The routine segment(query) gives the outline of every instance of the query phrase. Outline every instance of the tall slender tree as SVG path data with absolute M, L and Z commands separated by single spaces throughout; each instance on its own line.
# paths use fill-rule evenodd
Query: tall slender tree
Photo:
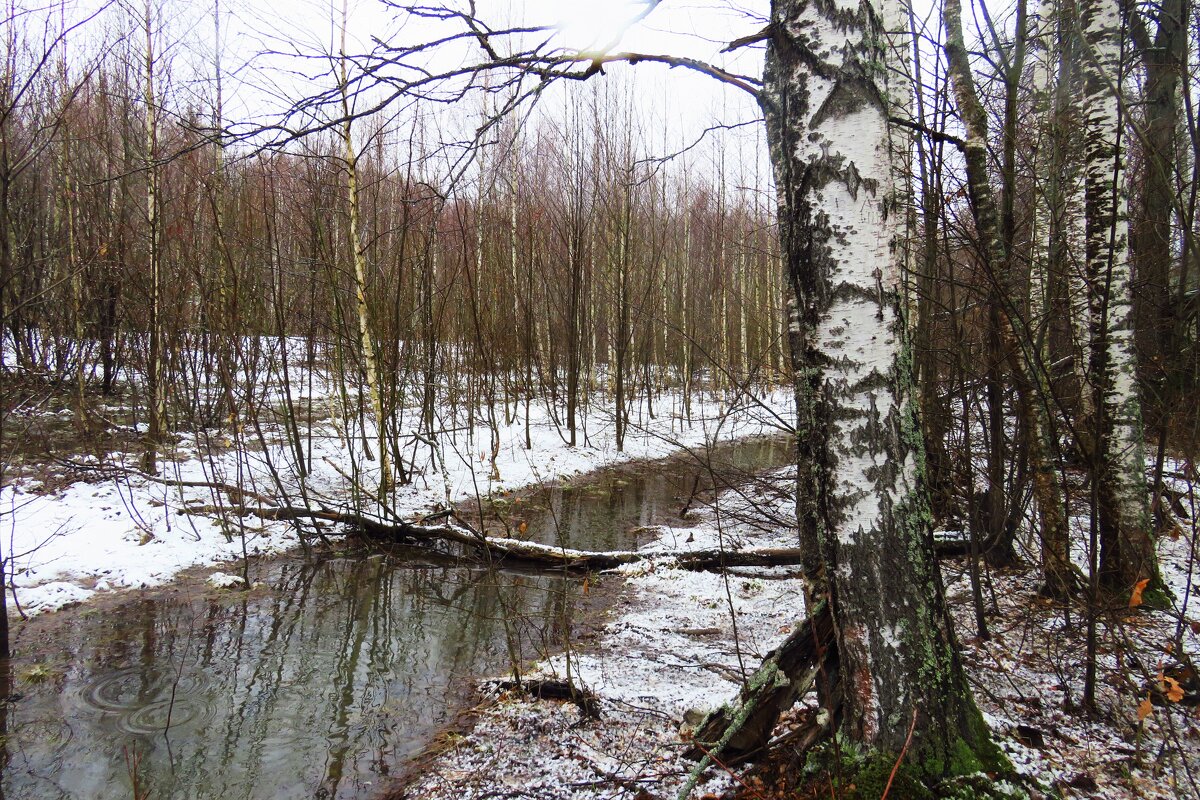
M 1126 72 L 1125 18 L 1118 0 L 1084 0 L 1080 6 L 1080 25 L 1083 50 L 1086 226 L 1085 272 L 1090 305 L 1089 378 L 1094 397 L 1093 403 L 1095 438 L 1092 457 L 1098 505 L 1101 573 L 1106 583 L 1129 591 L 1143 578 L 1161 589 L 1149 509 L 1141 405 L 1137 389 L 1132 304 L 1132 277 L 1128 246 L 1128 193 L 1125 162 L 1124 117 L 1119 94 Z
M 887 85 L 888 31 L 904 30 L 898 4 L 885 0 L 846 7 L 792 0 L 774 0 L 762 100 L 777 188 L 782 255 L 789 292 L 788 325 L 797 404 L 800 466 L 796 497 L 802 542 L 813 551 L 805 570 L 817 596 L 826 595 L 835 620 L 843 731 L 853 740 L 882 753 L 896 754 L 906 747 L 907 720 L 913 720 L 908 760 L 923 776 L 933 780 L 997 764 L 1001 759 L 976 708 L 957 657 L 932 548 L 920 432 L 916 412 L 910 347 L 901 306 L 901 266 L 895 240 L 907 217 L 899 208 L 888 122 L 894 101 L 902 101 L 909 88 Z

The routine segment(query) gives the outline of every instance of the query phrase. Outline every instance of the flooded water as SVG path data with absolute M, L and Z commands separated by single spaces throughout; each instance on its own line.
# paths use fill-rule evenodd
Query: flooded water
M 250 593 L 220 592 L 195 587 L 105 606 L 66 611 L 71 624 L 55 628 L 55 641 L 16 641 L 21 650 L 42 655 L 17 659 L 10 676 L 16 696 L 0 713 L 1 798 L 219 798 L 224 799 L 369 797 L 385 782 L 388 771 L 421 749 L 466 700 L 473 678 L 507 673 L 514 653 L 523 660 L 562 647 L 578 597 L 576 579 L 496 573 L 467 567 L 419 566 L 409 560 L 376 554 L 311 563 L 282 558 L 259 568 L 263 588 Z M 707 486 L 706 472 L 677 463 L 547 490 L 529 501 L 504 507 L 488 527 L 527 525 L 527 534 L 540 540 L 593 549 L 626 548 L 640 544 L 635 529 L 677 515 L 694 488 Z M 790 459 L 786 444 L 759 440 L 725 449 L 720 460 L 744 470 L 776 466 Z
M 747 474 L 782 465 L 791 458 L 787 445 L 776 439 L 753 439 L 713 451 L 712 472 L 692 458 L 653 463 L 634 475 L 616 470 L 548 487 L 531 501 L 509 505 L 500 504 L 496 514 L 484 524 L 489 534 L 516 536 L 558 546 L 589 550 L 608 550 L 633 548 L 646 543 L 648 534 L 638 530 L 679 515 L 694 492 L 699 497 L 705 496 L 716 481 L 718 487 Z M 522 521 L 527 525 L 523 534 L 518 527 Z M 692 509 L 699 506 L 699 500 L 691 502 Z

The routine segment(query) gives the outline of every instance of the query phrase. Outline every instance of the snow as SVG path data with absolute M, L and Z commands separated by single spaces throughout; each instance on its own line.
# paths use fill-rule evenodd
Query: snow
M 208 576 L 207 583 L 216 588 L 241 588 L 247 583 L 243 577 L 229 574 L 217 571 Z
M 454 735 L 406 786 L 407 796 L 443 800 L 487 796 L 513 786 L 530 798 L 601 798 L 638 795 L 633 786 L 653 797 L 674 797 L 695 765 L 681 756 L 688 726 L 698 722 L 703 712 L 735 698 L 743 674 L 788 633 L 803 613 L 802 580 L 795 571 L 743 569 L 728 575 L 682 571 L 654 559 L 614 570 L 626 587 L 598 639 L 543 660 L 530 675 L 572 679 L 599 697 L 601 719 L 587 719 L 572 705 L 492 692 L 469 732 Z M 1187 775 L 1200 767 L 1196 710 L 1186 705 L 1159 706 L 1139 725 L 1134 709 L 1147 692 L 1143 673 L 1128 658 L 1135 653 L 1153 673 L 1173 635 L 1176 618 L 1191 619 L 1185 607 L 1163 612 L 1142 609 L 1107 618 L 1101 627 L 1100 718 L 1091 720 L 1077 707 L 1082 680 L 1083 626 L 1076 608 L 1071 628 L 1065 626 L 1060 608 L 1037 597 L 1037 566 L 989 575 L 998 613 L 990 615 L 991 640 L 974 638 L 969 581 L 963 561 L 946 561 L 942 566 L 964 658 L 976 699 L 993 736 L 1018 773 L 1065 798 L 1173 798 L 1196 795 Z M 793 509 L 788 491 L 794 470 L 774 472 L 778 490 L 744 498 L 724 495 L 717 507 L 705 510 L 697 527 L 664 527 L 650 549 L 677 543 L 704 547 L 793 545 L 794 528 L 729 522 L 733 508 L 758 504 L 786 523 Z M 1191 535 L 1161 541 L 1163 573 L 1180 601 L 1193 568 Z M 711 767 L 692 797 L 720 796 L 744 779 Z M 1188 653 L 1200 644 L 1190 626 L 1184 626 Z M 882 634 L 890 641 L 899 639 L 897 630 Z
M 365 461 L 355 442 L 362 439 L 327 423 L 313 430 L 312 473 L 302 481 L 289 467 L 294 456 L 280 428 L 266 427 L 266 444 L 220 450 L 205 445 L 227 440 L 227 433 L 203 430 L 176 442 L 155 481 L 137 471 L 139 453 L 111 452 L 100 459 L 80 456 L 61 468 L 51 464 L 19 476 L 0 489 L 0 550 L 11 555 L 12 582 L 17 600 L 27 615 L 86 600 L 95 592 L 155 586 L 170 580 L 183 569 L 240 560 L 244 543 L 251 557 L 279 553 L 299 546 L 296 525 L 227 513 L 241 501 L 257 508 L 259 501 L 251 497 L 233 499 L 214 488 L 178 484 L 233 484 L 273 499 L 279 496 L 270 469 L 279 471 L 289 498 L 298 498 L 301 488 L 311 500 L 344 509 L 355 495 L 352 478 L 357 473 L 361 497 L 372 495 L 379 480 L 375 462 Z M 777 414 L 789 418 L 792 392 L 780 389 L 762 398 L 763 408 L 737 398 L 734 410 L 721 396 L 695 396 L 691 424 L 679 418 L 681 397 L 666 394 L 657 399 L 658 416 L 627 432 L 624 452 L 617 452 L 606 403 L 595 399 L 580 428 L 587 431 L 587 444 L 568 448 L 545 407 L 534 405 L 531 415 L 532 450 L 524 449 L 523 414 L 510 425 L 499 424 L 498 481 L 489 480 L 490 433 L 480 414 L 472 431 L 446 407 L 438 411 L 445 428 L 456 432 L 438 437 L 444 468 L 425 445 L 405 452 L 415 479 L 388 498 L 388 508 L 407 520 L 474 496 L 559 480 L 625 460 L 661 457 L 683 447 L 778 431 Z M 359 512 L 385 517 L 385 510 L 361 499 Z
M 614 786 L 640 786 L 654 796 L 674 796 L 694 764 L 681 758 L 680 726 L 732 698 L 766 653 L 790 632 L 803 613 L 802 581 L 793 569 L 741 570 L 727 574 L 679 570 L 663 558 L 619 567 L 609 579 L 623 580 L 627 588 L 596 643 L 546 658 L 527 677 L 570 678 L 600 699 L 602 720 L 584 720 L 574 706 L 497 694 L 482 710 L 472 731 L 459 739 L 409 788 L 408 795 L 433 800 L 480 796 L 500 783 L 521 787 L 523 796 L 539 798 L 614 797 Z M 758 487 L 740 496 L 726 492 L 718 505 L 695 513 L 701 523 L 687 529 L 664 526 L 652 550 L 676 541 L 697 548 L 795 546 L 794 530 L 739 521 L 756 504 L 787 520 L 793 503 L 786 492 Z M 701 782 L 694 797 L 732 787 L 733 777 L 715 768 Z M 781 487 L 794 480 L 794 468 L 774 472 Z

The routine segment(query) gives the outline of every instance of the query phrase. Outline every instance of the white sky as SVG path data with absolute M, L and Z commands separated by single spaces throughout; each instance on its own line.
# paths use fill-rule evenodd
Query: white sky
M 223 81 L 226 120 L 268 119 L 299 97 L 331 86 L 329 54 L 337 52 L 342 0 L 291 0 L 286 4 L 264 0 L 219 0 L 223 12 L 222 66 L 235 74 Z M 758 13 L 736 10 L 728 0 L 666 0 L 647 19 L 628 31 L 615 49 L 688 56 L 753 76 L 761 74 L 762 49 L 746 50 L 732 57 L 718 53 L 731 39 L 760 29 L 768 0 L 749 0 Z M 613 65 L 605 70 L 612 79 L 632 81 L 645 112 L 664 122 L 668 140 L 676 147 L 716 121 L 733 123 L 756 118 L 758 109 L 747 95 L 694 72 L 649 64 Z M 504 27 L 507 18 L 522 24 L 563 25 L 560 41 L 566 47 L 586 47 L 598 41 L 607 42 L 638 9 L 623 0 L 478 0 L 481 15 L 495 27 Z M 215 94 L 211 84 L 214 36 L 212 15 L 214 0 L 157 0 L 163 7 L 166 40 L 175 54 L 175 72 L 184 64 L 197 76 L 188 89 L 206 100 Z M 411 23 L 404 26 L 396 13 L 379 0 L 349 0 L 349 51 L 365 52 L 373 47 L 372 37 L 391 43 L 413 44 L 447 34 L 452 26 Z M 478 52 L 443 52 L 440 66 L 478 60 Z M 562 103 L 552 93 L 540 104 L 550 110 Z M 125 0 L 138 12 L 143 0 Z M 450 0 L 462 7 L 464 0 Z

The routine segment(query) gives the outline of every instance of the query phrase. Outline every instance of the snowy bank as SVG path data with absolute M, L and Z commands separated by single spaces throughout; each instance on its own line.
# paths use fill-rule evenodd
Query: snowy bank
M 155 586 L 190 567 L 223 563 L 243 557 L 283 552 L 300 544 L 295 525 L 224 514 L 185 512 L 281 498 L 298 505 L 304 497 L 335 507 L 359 506 L 365 514 L 382 514 L 369 500 L 379 482 L 375 462 L 364 460 L 356 445 L 361 438 L 330 425 L 313 429 L 310 473 L 302 479 L 295 475 L 293 450 L 281 428 L 268 429 L 263 439 L 217 451 L 210 444 L 226 436 L 205 430 L 176 442 L 169 460 L 161 460 L 157 480 L 137 472 L 138 454 L 119 452 L 46 465 L 0 489 L 0 545 L 10 560 L 16 602 L 25 613 L 36 613 L 87 600 L 96 591 Z M 558 480 L 623 461 L 661 457 L 679 449 L 779 431 L 781 420 L 791 420 L 791 392 L 780 390 L 752 402 L 739 395 L 732 404 L 706 396 L 692 399 L 690 421 L 681 418 L 681 399 L 668 393 L 657 400 L 661 413 L 628 430 L 623 453 L 616 450 L 612 423 L 600 403 L 593 404 L 581 427 L 588 432 L 584 445 L 567 447 L 558 425 L 544 407 L 534 405 L 530 426 L 531 449 L 525 449 L 524 419 L 498 425 L 497 480 L 491 480 L 492 434 L 479 414 L 473 429 L 445 414 L 449 431 L 438 437 L 436 449 L 420 442 L 406 452 L 406 468 L 413 474 L 411 484 L 396 487 L 387 499 L 387 509 L 408 519 L 468 498 Z M 232 496 L 218 484 L 235 486 L 249 494 Z

